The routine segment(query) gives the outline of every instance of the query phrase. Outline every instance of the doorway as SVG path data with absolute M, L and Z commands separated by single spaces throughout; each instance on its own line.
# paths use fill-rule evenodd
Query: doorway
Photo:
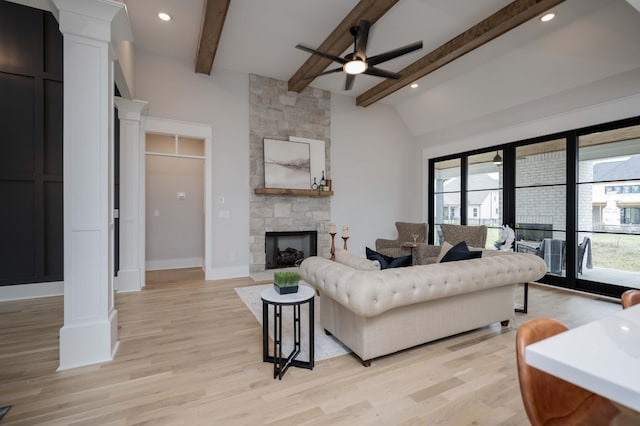
M 144 171 L 145 213 L 145 234 L 142 243 L 145 248 L 145 269 L 149 271 L 158 270 L 200 267 L 205 271 L 205 277 L 211 266 L 209 259 L 211 243 L 211 208 L 210 204 L 211 176 L 211 139 L 212 130 L 210 126 L 150 118 L 145 121 Z

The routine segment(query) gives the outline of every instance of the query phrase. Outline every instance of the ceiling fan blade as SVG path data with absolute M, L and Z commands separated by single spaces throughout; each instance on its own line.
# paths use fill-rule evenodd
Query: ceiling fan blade
M 295 46 L 295 47 L 306 52 L 320 56 L 325 58 L 330 59 L 341 64 L 343 64 L 347 62 L 346 60 L 338 56 L 332 55 L 300 44 L 299 44 Z
M 380 77 L 398 80 L 401 77 L 400 74 L 395 73 L 377 68 L 375 67 L 369 66 L 364 72 L 364 74 Z
M 338 67 L 330 70 L 325 71 L 321 73 L 309 76 L 306 76 L 302 77 L 306 80 L 307 79 L 314 79 L 320 76 L 321 76 L 342 71 L 343 71 L 343 68 L 342 67 Z
M 422 48 L 423 45 L 422 40 L 387 52 L 377 55 L 370 57 L 367 61 L 370 66 L 374 66 L 381 63 L 395 58 L 414 51 Z
M 345 90 L 347 91 L 352 89 L 355 79 L 355 75 L 348 74 L 346 75 L 345 86 Z
M 370 26 L 370 22 L 366 20 L 361 20 L 359 24 L 357 33 L 355 49 L 356 53 L 361 59 L 366 60 L 366 50 L 368 41 L 368 37 Z

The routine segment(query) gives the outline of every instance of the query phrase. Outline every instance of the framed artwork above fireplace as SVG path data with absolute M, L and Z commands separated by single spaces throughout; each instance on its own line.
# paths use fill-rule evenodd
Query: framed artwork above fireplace
M 270 139 L 264 139 L 264 159 L 265 187 L 272 188 L 309 189 L 311 180 L 310 163 L 310 145 L 306 143 L 286 141 Z

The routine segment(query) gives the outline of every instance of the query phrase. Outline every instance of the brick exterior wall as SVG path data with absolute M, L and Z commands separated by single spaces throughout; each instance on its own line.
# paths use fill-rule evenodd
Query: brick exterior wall
M 566 229 L 566 167 L 566 151 L 560 151 L 536 155 L 532 155 L 516 160 L 516 186 L 555 185 L 559 186 L 551 186 L 524 188 L 516 188 L 516 223 L 549 223 L 553 225 L 553 229 L 562 230 Z M 553 238 L 566 239 L 565 232 L 554 232 Z
M 566 229 L 566 186 L 529 188 L 523 188 L 517 189 L 517 200 L 516 223 L 551 223 L 554 229 Z M 517 175 L 516 186 L 566 184 L 566 151 L 560 151 L 530 156 L 517 160 Z M 591 230 L 593 225 L 593 207 L 592 184 L 578 185 L 578 230 Z M 591 181 L 593 177 L 593 162 L 580 162 L 578 182 Z M 554 238 L 566 239 L 565 232 L 554 232 Z

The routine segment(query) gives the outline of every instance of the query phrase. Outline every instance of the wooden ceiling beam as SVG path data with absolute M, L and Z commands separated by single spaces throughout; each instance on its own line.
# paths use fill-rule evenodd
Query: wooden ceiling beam
M 372 25 L 400 0 L 361 0 L 349 13 L 332 32 L 317 49 L 336 56 L 340 56 L 353 42 L 353 38 L 349 31 L 351 27 L 357 25 L 360 20 L 368 20 Z M 312 54 L 288 81 L 288 90 L 293 91 L 300 92 L 310 84 L 313 79 L 304 78 L 318 74 L 325 70 L 333 61 Z
M 401 78 L 397 80 L 385 80 L 362 94 L 356 98 L 356 105 L 366 107 L 429 74 L 507 32 L 561 3 L 566 0 L 516 0 L 495 13 L 429 53 L 400 71 Z
M 201 27 L 196 60 L 196 73 L 210 74 L 211 73 L 215 56 L 220 39 L 224 23 L 229 6 L 231 0 L 204 0 L 203 17 Z

